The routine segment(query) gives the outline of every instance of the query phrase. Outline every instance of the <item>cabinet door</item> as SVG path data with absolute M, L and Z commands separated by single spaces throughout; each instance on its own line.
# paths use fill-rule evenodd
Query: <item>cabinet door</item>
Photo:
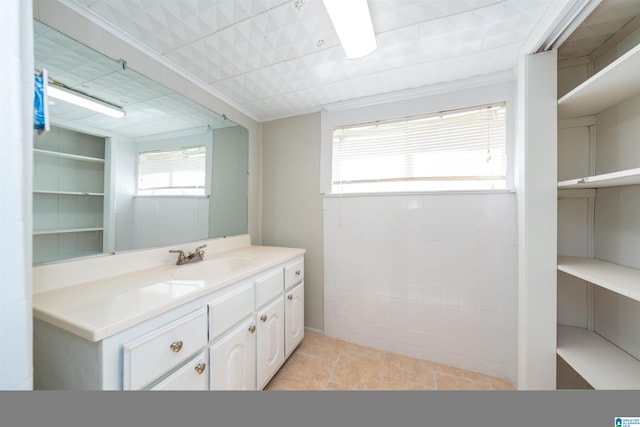
M 280 298 L 275 301 L 258 312 L 257 317 L 257 385 L 259 389 L 262 389 L 280 367 L 284 361 L 284 300 Z
M 151 390 L 208 390 L 208 377 L 207 373 L 208 367 L 206 363 L 206 353 L 202 353 L 190 360 L 177 370 L 166 378 L 151 388 Z
M 256 384 L 256 324 L 252 317 L 215 342 L 210 348 L 210 359 L 212 367 L 210 374 L 210 384 L 212 390 L 255 390 Z
M 304 283 L 302 282 L 286 293 L 284 302 L 285 306 L 285 357 L 289 357 L 291 353 L 302 340 L 304 336 Z

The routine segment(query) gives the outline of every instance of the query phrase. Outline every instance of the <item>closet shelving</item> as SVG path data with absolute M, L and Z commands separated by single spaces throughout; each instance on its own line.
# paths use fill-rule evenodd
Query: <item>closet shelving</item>
M 597 114 L 619 103 L 640 92 L 640 81 L 638 75 L 640 68 L 640 45 L 637 45 L 603 69 L 559 99 L 558 104 L 558 119 L 566 119 Z
M 595 389 L 640 389 L 640 360 L 625 351 L 593 330 L 593 323 L 587 328 L 558 325 L 557 352 L 575 371 Z M 596 115 L 640 93 L 640 43 L 558 100 L 558 119 L 568 119 Z M 640 270 L 593 258 L 566 256 L 558 256 L 558 270 L 587 282 L 628 298 L 640 303 Z M 592 198 L 597 197 L 596 189 L 640 184 L 640 167 L 560 181 L 558 185 L 558 198 Z
M 90 255 L 103 252 L 105 192 L 105 139 L 73 130 L 52 126 L 51 131 L 34 137 L 34 168 L 33 195 L 34 217 L 33 229 L 34 247 L 34 262 L 54 261 L 63 258 Z

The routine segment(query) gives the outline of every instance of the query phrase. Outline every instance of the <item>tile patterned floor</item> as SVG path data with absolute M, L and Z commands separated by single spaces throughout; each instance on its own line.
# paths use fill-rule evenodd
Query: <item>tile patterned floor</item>
M 474 372 L 360 346 L 320 335 L 305 332 L 304 340 L 272 380 L 264 389 L 269 390 L 514 390 L 513 384 L 506 380 Z

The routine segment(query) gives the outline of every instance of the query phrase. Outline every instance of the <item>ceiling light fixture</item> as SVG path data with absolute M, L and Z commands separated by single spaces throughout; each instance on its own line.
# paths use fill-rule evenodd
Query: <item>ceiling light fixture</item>
M 49 97 L 58 99 L 96 112 L 101 113 L 114 118 L 121 118 L 125 116 L 125 111 L 120 108 L 72 90 L 53 84 L 49 84 L 47 88 L 47 94 Z
M 369 9 L 368 7 L 367 0 L 322 0 L 325 6 L 346 54 L 347 58 L 353 59 L 365 56 L 375 50 L 377 46 Z

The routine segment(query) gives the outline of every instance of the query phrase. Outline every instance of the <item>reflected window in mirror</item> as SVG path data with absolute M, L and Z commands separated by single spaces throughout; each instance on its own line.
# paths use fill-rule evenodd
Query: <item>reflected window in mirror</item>
M 138 153 L 138 185 L 137 195 L 205 195 L 206 169 L 206 147 L 202 145 L 169 150 L 163 150 Z

